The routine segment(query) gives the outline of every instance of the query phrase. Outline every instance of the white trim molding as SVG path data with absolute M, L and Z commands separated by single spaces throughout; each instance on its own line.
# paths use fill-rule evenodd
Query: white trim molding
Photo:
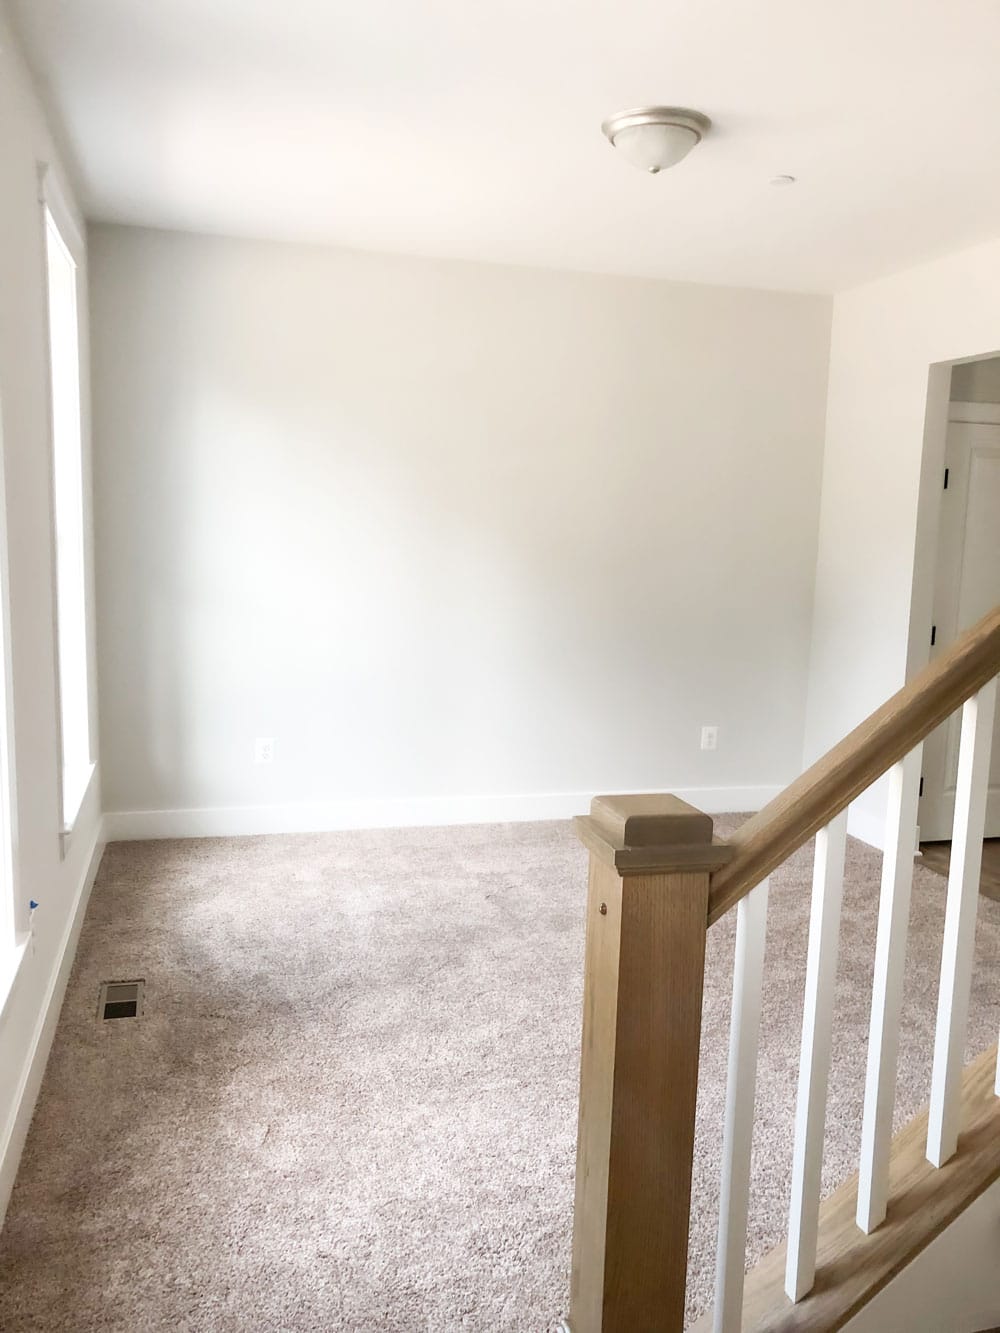
M 15 937 L 13 942 L 0 947 L 0 1019 L 2 1019 L 8 999 L 13 991 L 22 964 L 26 956 L 30 939 L 30 933 L 26 932 Z
M 15 751 L 15 721 L 11 643 L 9 565 L 8 514 L 2 411 L 0 411 L 0 955 L 9 954 L 8 963 L 4 970 L 11 986 L 20 958 L 18 954 L 20 882 L 19 871 L 17 793 Z M 7 996 L 2 993 L 4 983 L 0 981 L 0 1012 Z
M 97 762 L 92 760 L 80 776 L 78 797 L 74 797 L 75 812 L 72 821 L 64 825 L 60 832 L 60 844 L 61 854 L 64 859 L 69 848 L 77 819 L 89 793 L 97 772 Z
M 91 603 L 93 598 L 89 462 L 89 415 L 87 341 L 87 256 L 85 232 L 58 175 L 47 162 L 37 162 L 41 228 L 44 242 L 45 341 L 48 385 L 49 489 L 52 613 L 56 663 L 55 696 L 59 762 L 58 793 L 61 828 L 60 850 L 64 857 L 68 846 L 66 834 L 72 832 L 94 771 L 93 629 Z M 59 448 L 56 377 L 53 364 L 52 271 L 53 244 L 72 266 L 75 365 L 73 393 L 76 401 L 71 428 L 75 444 L 70 472 L 66 471 L 67 454 Z M 71 644 L 82 632 L 82 682 L 72 668 L 75 663 L 66 657 L 66 626 L 73 626 L 79 615 L 79 633 L 70 635 Z M 61 539 L 60 494 L 79 523 L 78 541 L 73 528 Z M 72 709 L 66 691 L 67 675 L 81 687 L 82 700 Z M 66 716 L 81 717 L 85 723 L 85 738 L 74 735 L 77 728 L 66 729 Z
M 949 404 L 948 422 L 959 422 L 975 424 L 1000 424 L 1000 404 L 994 403 L 976 403 L 961 401 L 954 401 Z
M 338 831 L 360 829 L 562 820 L 587 812 L 594 791 L 564 793 L 436 797 L 330 801 L 262 806 L 117 811 L 104 814 L 107 841 Z M 758 811 L 781 791 L 784 784 L 685 789 L 672 788 L 667 784 L 656 790 L 671 791 L 708 814 Z
M 44 1073 L 86 910 L 105 846 L 103 827 L 99 821 L 95 836 L 94 847 L 76 892 L 37 1018 L 25 1061 L 19 1073 L 14 1076 L 15 1090 L 7 1120 L 0 1133 L 0 1227 L 5 1214 Z M 21 972 L 34 963 L 30 956 L 22 958 Z
M 881 851 L 885 850 L 885 814 L 877 815 L 851 804 L 848 811 L 848 832 L 850 836 Z
M 53 216 L 58 228 L 78 267 L 83 267 L 86 259 L 86 244 L 85 229 L 75 208 L 71 202 L 71 195 L 64 186 L 57 170 L 48 162 L 39 160 L 36 164 L 38 183 L 38 200 Z

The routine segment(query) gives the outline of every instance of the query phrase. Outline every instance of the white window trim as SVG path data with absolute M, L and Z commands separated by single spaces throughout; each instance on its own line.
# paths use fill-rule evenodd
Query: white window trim
M 86 247 L 84 234 L 57 176 L 48 163 L 38 162 L 39 201 L 54 217 L 62 237 L 80 271 L 86 268 Z
M 19 882 L 16 843 L 17 820 L 14 751 L 14 727 L 8 562 L 8 531 L 2 421 L 0 416 L 0 652 L 2 656 L 0 702 L 0 887 L 0 1019 L 12 992 L 20 967 L 28 951 L 30 929 L 18 929 Z M 22 920 L 27 921 L 27 905 L 23 904 Z
M 29 931 L 18 934 L 10 946 L 0 952 L 0 1019 L 1 1021 L 9 999 L 13 992 L 22 963 L 27 956 L 31 936 Z
M 96 761 L 91 759 L 78 776 L 78 781 L 74 786 L 74 790 L 79 793 L 71 804 L 72 817 L 67 819 L 68 811 L 63 809 L 63 822 L 60 831 L 60 842 L 61 854 L 64 858 L 70 846 L 75 826 L 92 784 L 97 767 Z
M 55 513 L 55 449 L 52 398 L 51 332 L 49 326 L 48 261 L 43 262 L 44 293 L 45 351 L 48 380 L 48 418 L 50 469 L 49 495 L 56 708 L 58 807 L 60 814 L 60 853 L 65 858 L 73 830 L 96 772 L 93 729 L 91 615 L 85 613 L 89 759 L 72 782 L 73 800 L 67 803 L 64 793 L 67 785 L 63 768 L 62 709 L 59 655 L 58 578 Z M 46 231 L 46 211 L 50 214 L 76 268 L 78 329 L 78 343 L 80 359 L 80 422 L 81 450 L 87 455 L 86 443 L 89 433 L 89 411 L 80 312 L 86 308 L 86 248 L 84 235 L 56 174 L 46 162 L 37 164 L 43 246 L 47 246 Z M 85 600 L 90 593 L 89 544 L 84 540 L 84 578 Z M 86 505 L 86 489 L 84 485 L 82 500 Z M 86 533 L 86 513 L 83 526 Z

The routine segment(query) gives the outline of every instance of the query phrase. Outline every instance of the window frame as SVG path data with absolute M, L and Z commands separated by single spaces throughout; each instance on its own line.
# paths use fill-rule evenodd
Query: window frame
M 53 170 L 45 163 L 39 163 L 39 195 L 43 264 L 44 320 L 49 450 L 51 568 L 56 739 L 57 743 L 57 807 L 61 856 L 65 856 L 75 826 L 96 772 L 93 704 L 91 547 L 89 526 L 88 447 L 89 403 L 87 395 L 86 329 L 81 315 L 86 309 L 86 247 L 84 235 Z M 73 775 L 71 799 L 67 799 L 67 760 L 64 741 L 64 700 L 60 613 L 60 600 L 66 601 L 65 588 L 60 599 L 60 557 L 57 528 L 57 448 L 55 424 L 49 249 L 49 222 L 73 266 L 78 374 L 79 418 L 80 592 L 82 599 L 83 637 L 83 699 L 86 711 L 86 760 Z
M 21 964 L 27 953 L 30 936 L 27 906 L 20 899 L 17 847 L 16 772 L 14 756 L 14 715 L 10 619 L 7 497 L 2 405 L 0 401 L 0 1016 L 12 991 Z

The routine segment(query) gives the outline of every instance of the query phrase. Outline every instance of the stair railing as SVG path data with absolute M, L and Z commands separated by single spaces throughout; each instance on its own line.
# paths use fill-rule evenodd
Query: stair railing
M 951 860 L 927 1129 L 927 1160 L 939 1168 L 957 1152 L 963 1093 L 963 1061 L 1000 647 L 999 606 L 724 842 L 713 837 L 712 819 L 673 796 L 595 797 L 590 815 L 576 821 L 590 854 L 570 1325 L 572 1333 L 678 1333 L 683 1328 L 706 930 L 734 907 L 738 911 L 718 1237 L 715 1307 L 703 1326 L 725 1333 L 742 1329 L 757 1046 L 762 998 L 768 875 L 814 835 L 816 839 L 787 1245 L 783 1257 L 784 1306 L 772 1318 L 755 1310 L 753 1328 L 837 1328 L 935 1233 L 934 1225 L 910 1230 L 889 1254 L 883 1233 L 868 1285 L 831 1300 L 829 1276 L 817 1283 L 820 1185 L 849 803 L 887 772 L 887 810 L 858 1183 L 856 1187 L 856 1233 L 864 1239 L 881 1227 L 890 1197 L 892 1123 L 908 917 L 916 836 L 921 742 L 954 712 L 963 708 Z M 1000 1176 L 1000 1150 L 976 1158 L 975 1170 Z M 824 1285 L 822 1311 L 808 1293 Z

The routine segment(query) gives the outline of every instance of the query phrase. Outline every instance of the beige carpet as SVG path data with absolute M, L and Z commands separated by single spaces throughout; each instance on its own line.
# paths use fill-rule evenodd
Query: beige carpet
M 552 1328 L 565 1307 L 569 1258 L 586 860 L 566 823 L 498 827 L 113 845 L 102 864 L 0 1248 L 0 1327 L 7 1333 L 173 1330 L 437 1333 L 446 1330 L 533 1333 Z M 784 1235 L 812 853 L 806 849 L 773 880 L 753 1193 L 751 1258 Z M 879 857 L 851 842 L 825 1175 L 828 1189 L 855 1169 L 867 1029 Z M 733 934 L 731 916 L 711 931 L 691 1263 L 691 1313 L 710 1301 Z M 917 866 L 897 1118 L 903 1122 L 926 1101 L 945 882 Z M 970 1053 L 996 1041 L 1000 1019 L 1000 904 L 981 900 Z M 146 1012 L 139 1024 L 95 1022 L 100 981 L 145 976 Z

